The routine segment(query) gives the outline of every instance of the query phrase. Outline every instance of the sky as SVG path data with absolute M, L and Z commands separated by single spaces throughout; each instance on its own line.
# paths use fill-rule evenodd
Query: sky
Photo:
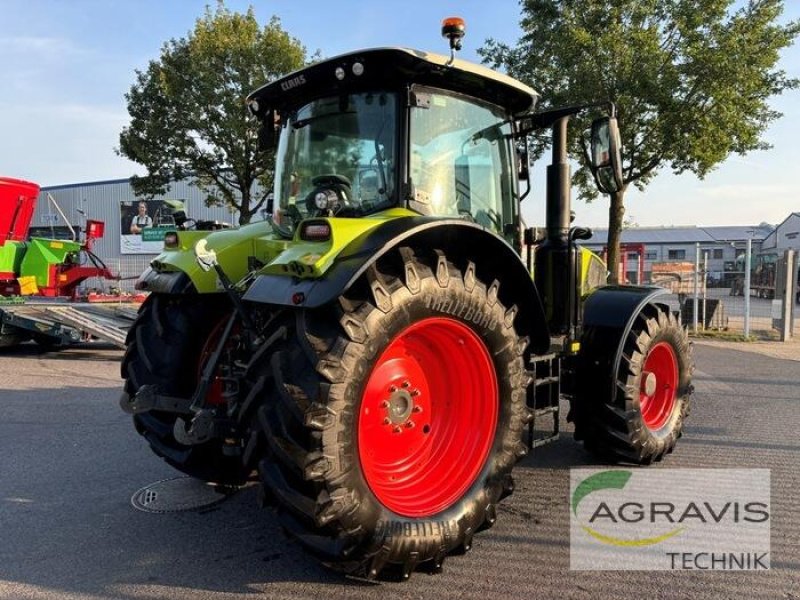
M 115 154 L 119 133 L 128 121 L 124 95 L 134 80 L 134 70 L 157 58 L 165 40 L 186 36 L 208 2 L 197 0 L 0 0 L 0 175 L 28 179 L 44 186 L 123 178 L 143 173 L 142 167 Z M 690 174 L 677 176 L 665 168 L 643 193 L 631 189 L 626 195 L 626 218 L 640 226 L 777 224 L 800 207 L 800 89 L 774 99 L 771 106 L 785 115 L 767 131 L 765 138 L 774 148 L 742 157 L 735 154 L 702 181 Z M 479 62 L 477 51 L 489 37 L 512 44 L 520 38 L 520 6 L 515 0 L 383 0 L 374 2 L 299 0 L 245 1 L 227 0 L 227 7 L 244 12 L 250 4 L 263 24 L 276 14 L 289 33 L 303 41 L 310 53 L 319 50 L 326 57 L 364 47 L 402 46 L 447 53 L 446 41 L 440 37 L 440 19 L 453 15 L 463 16 L 468 24 L 461 58 Z M 527 225 L 544 225 L 544 164 L 535 166 L 533 191 L 522 206 Z M 608 201 L 602 198 L 590 204 L 574 200 L 578 224 L 594 227 L 608 226 Z M 800 78 L 800 45 L 783 51 L 780 66 L 791 76 Z M 800 0 L 787 0 L 783 20 L 800 19 Z

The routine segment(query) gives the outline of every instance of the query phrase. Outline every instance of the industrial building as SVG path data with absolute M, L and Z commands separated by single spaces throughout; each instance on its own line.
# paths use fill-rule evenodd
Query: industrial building
M 626 280 L 636 284 L 638 268 L 641 260 L 643 274 L 642 283 L 649 283 L 653 263 L 684 262 L 695 263 L 697 257 L 701 265 L 707 264 L 710 283 L 726 281 L 726 274 L 732 275 L 744 267 L 740 259 L 738 266 L 736 259 L 744 254 L 749 238 L 754 255 L 760 252 L 765 241 L 773 232 L 772 227 L 756 226 L 726 226 L 704 227 L 634 227 L 623 230 L 621 240 L 623 246 Z M 608 233 L 607 229 L 595 229 L 590 239 L 582 244 L 597 253 L 604 252 Z
M 775 251 L 781 253 L 788 249 L 800 251 L 800 213 L 796 212 L 791 214 L 768 235 L 764 240 L 762 246 L 762 251 Z

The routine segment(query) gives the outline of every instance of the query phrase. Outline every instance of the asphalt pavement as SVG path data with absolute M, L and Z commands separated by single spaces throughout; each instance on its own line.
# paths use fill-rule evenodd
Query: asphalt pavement
M 316 564 L 283 535 L 267 510 L 258 509 L 255 488 L 246 488 L 220 503 L 200 510 L 163 514 L 144 513 L 133 508 L 130 497 L 143 486 L 179 475 L 152 454 L 118 407 L 120 351 L 91 347 L 42 354 L 34 344 L 0 354 L 0 599 L 118 599 L 371 598 L 607 598 L 800 598 L 800 438 L 800 360 L 697 343 L 694 407 L 684 435 L 675 452 L 655 468 L 692 467 L 769 467 L 772 475 L 772 569 L 767 572 L 578 572 L 569 570 L 568 469 L 597 464 L 571 437 L 570 426 L 556 443 L 535 451 L 516 468 L 517 491 L 500 506 L 496 527 L 476 536 L 472 553 L 446 561 L 442 575 L 416 574 L 405 583 L 369 583 L 341 577 Z

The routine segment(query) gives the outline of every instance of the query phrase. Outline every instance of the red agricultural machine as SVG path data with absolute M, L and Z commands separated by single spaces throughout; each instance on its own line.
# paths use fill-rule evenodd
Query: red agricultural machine
M 87 220 L 84 241 L 51 239 L 37 237 L 27 238 L 39 193 L 38 184 L 16 179 L 0 177 L 0 296 L 14 296 L 75 297 L 79 285 L 88 278 L 97 277 L 112 279 L 116 278 L 92 251 L 93 242 L 104 235 L 104 222 Z
M 92 250 L 94 241 L 104 236 L 104 222 L 87 219 L 84 241 L 70 240 L 29 237 L 29 231 L 40 189 L 37 184 L 18 179 L 0 177 L 0 305 L 0 347 L 10 347 L 30 338 L 46 346 L 64 345 L 91 338 L 103 338 L 121 345 L 125 335 L 107 323 L 99 323 L 96 318 L 82 313 L 74 305 L 66 306 L 64 300 L 77 300 L 79 285 L 90 278 L 118 279 Z M 58 213 L 64 215 L 55 203 Z

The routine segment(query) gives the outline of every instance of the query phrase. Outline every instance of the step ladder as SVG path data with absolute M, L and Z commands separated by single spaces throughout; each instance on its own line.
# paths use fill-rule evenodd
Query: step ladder
M 534 378 L 532 383 L 527 387 L 527 404 L 532 416 L 528 426 L 528 448 L 531 450 L 555 441 L 559 438 L 560 399 L 561 395 L 560 378 L 560 356 L 554 353 L 532 357 L 529 366 Z M 543 417 L 552 416 L 552 426 L 537 433 L 537 425 L 541 426 Z
M 70 306 L 54 306 L 45 308 L 45 313 L 50 317 L 59 322 L 65 322 L 82 331 L 98 339 L 109 342 L 120 348 L 125 348 L 126 332 L 118 327 L 103 323 L 98 317 L 91 317 L 84 313 Z

